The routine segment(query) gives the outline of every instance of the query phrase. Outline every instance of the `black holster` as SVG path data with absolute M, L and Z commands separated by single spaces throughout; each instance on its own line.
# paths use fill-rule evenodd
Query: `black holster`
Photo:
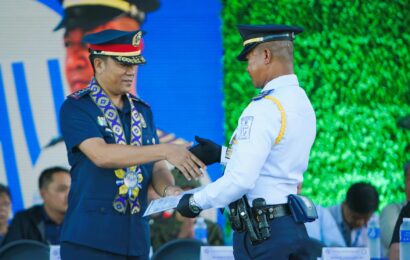
M 264 199 L 259 198 L 254 201 L 254 206 L 252 209 L 249 205 L 246 195 L 245 194 L 242 198 L 230 204 L 229 205 L 230 212 L 229 217 L 230 222 L 233 230 L 237 232 L 248 232 L 252 245 L 255 245 L 261 243 L 266 240 L 270 237 L 270 228 L 267 219 L 266 212 L 263 207 L 265 203 Z

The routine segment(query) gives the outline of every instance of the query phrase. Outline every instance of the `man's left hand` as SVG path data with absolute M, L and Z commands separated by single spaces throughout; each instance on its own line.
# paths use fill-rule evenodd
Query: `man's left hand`
M 202 210 L 195 202 L 193 198 L 193 194 L 185 194 L 178 203 L 177 210 L 182 216 L 190 218 L 194 218 L 198 216 Z

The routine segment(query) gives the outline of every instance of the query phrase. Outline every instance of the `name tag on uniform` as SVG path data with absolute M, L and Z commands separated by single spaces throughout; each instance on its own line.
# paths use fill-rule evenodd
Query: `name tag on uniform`
M 238 128 L 238 133 L 236 137 L 239 140 L 245 140 L 250 138 L 250 136 L 252 124 L 254 117 L 252 116 L 245 116 L 247 117 L 242 117 L 240 120 L 240 124 Z

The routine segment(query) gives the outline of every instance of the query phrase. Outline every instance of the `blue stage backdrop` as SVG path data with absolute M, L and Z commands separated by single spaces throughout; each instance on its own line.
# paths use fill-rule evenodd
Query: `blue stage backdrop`
M 139 68 L 138 81 L 138 94 L 152 106 L 158 127 L 188 141 L 194 141 L 194 135 L 208 137 L 220 143 L 224 142 L 223 133 L 223 123 L 224 117 L 222 103 L 223 99 L 222 92 L 223 77 L 222 72 L 222 39 L 220 14 L 221 10 L 221 3 L 217 0 L 210 1 L 162 1 L 159 10 L 150 14 L 142 29 L 147 32 L 145 38 L 146 47 L 143 52 L 147 60 L 147 64 Z M 215 168 L 210 170 L 210 175 L 213 180 L 218 176 L 220 170 Z

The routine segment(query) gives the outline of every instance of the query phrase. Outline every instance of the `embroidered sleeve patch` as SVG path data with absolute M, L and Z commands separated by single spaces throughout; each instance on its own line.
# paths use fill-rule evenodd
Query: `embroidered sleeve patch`
M 237 139 L 240 140 L 244 140 L 249 139 L 252 125 L 253 119 L 255 117 L 251 116 L 245 116 L 247 117 L 243 117 L 240 119 L 240 123 L 238 129 Z

